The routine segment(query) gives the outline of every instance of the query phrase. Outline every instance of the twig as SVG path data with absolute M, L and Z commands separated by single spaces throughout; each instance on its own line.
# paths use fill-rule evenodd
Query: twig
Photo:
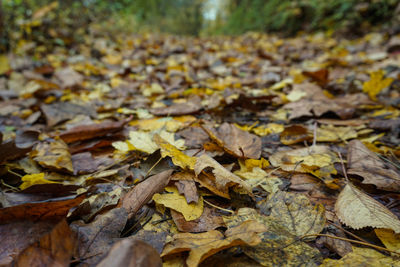
M 339 151 L 337 152 L 341 161 L 342 170 L 344 175 L 347 182 L 349 182 L 349 181 L 346 170 L 345 169 L 344 162 L 340 152 Z
M 371 247 L 376 249 L 388 252 L 393 253 L 400 255 L 400 252 L 395 251 L 382 247 L 365 242 L 363 242 L 346 238 L 339 237 L 326 234 L 306 234 L 299 238 L 302 239 L 306 237 L 315 236 L 327 237 L 340 240 L 347 241 L 349 242 L 358 244 Z
M 222 208 L 215 205 L 211 203 L 204 199 L 203 200 L 204 202 L 211 206 L 215 208 L 229 213 L 234 214 L 234 211 Z
M 158 164 L 163 158 L 161 155 L 160 158 L 156 161 L 158 162 L 155 162 L 151 168 L 147 171 L 145 176 L 146 178 L 149 174 Z
M 354 234 L 349 231 L 348 231 L 339 225 L 335 224 L 336 223 L 330 222 L 328 220 L 328 223 L 337 228 L 343 231 L 347 234 L 348 234 L 357 239 L 361 241 L 362 242 L 367 242 L 367 241 L 358 236 Z

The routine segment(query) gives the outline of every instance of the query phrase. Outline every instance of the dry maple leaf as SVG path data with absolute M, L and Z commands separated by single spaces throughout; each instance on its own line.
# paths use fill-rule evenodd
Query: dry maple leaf
M 250 193 L 252 192 L 250 185 L 234 174 L 226 169 L 215 160 L 211 157 L 206 154 L 204 154 L 197 158 L 196 163 L 194 167 L 194 170 L 197 176 L 206 168 L 209 167 L 213 168 L 212 174 L 214 174 L 216 183 L 219 187 L 224 188 L 230 187 L 232 185 L 237 184 L 242 186 L 246 190 Z
M 341 222 L 355 229 L 359 229 L 364 227 L 385 228 L 391 229 L 397 233 L 400 233 L 400 220 L 388 209 L 380 203 L 350 184 L 347 184 L 339 195 L 335 207 L 336 213 Z
M 220 231 L 214 230 L 198 234 L 184 233 L 180 233 L 173 236 L 173 240 L 165 245 L 163 252 L 161 256 L 165 256 L 178 253 L 185 251 L 190 251 L 186 262 L 189 267 L 193 267 L 198 266 L 199 263 L 208 257 L 220 251 L 234 246 L 245 245 L 253 246 L 259 244 L 261 240 L 258 234 L 266 231 L 266 227 L 262 224 L 255 221 L 249 220 L 235 227 L 228 229 L 223 235 Z

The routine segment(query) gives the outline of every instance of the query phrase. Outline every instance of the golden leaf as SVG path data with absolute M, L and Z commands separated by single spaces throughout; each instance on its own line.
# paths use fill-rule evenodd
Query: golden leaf
M 388 249 L 394 251 L 400 252 L 400 234 L 396 234 L 392 231 L 394 230 L 384 229 L 375 229 L 375 233 L 377 236 L 385 246 Z
M 55 183 L 57 182 L 50 181 L 46 179 L 44 179 L 45 174 L 43 173 L 37 173 L 39 174 L 34 174 L 26 175 L 21 178 L 21 182 L 22 181 L 24 182 L 19 186 L 21 190 L 23 190 L 33 185 L 40 184 L 44 184 Z
M 38 144 L 34 150 L 31 155 L 35 161 L 39 163 L 41 166 L 55 169 L 60 170 L 69 171 L 67 172 L 73 173 L 73 166 L 69 149 L 67 145 L 64 141 L 59 138 L 55 138 L 54 140 L 50 141 L 43 142 Z
M 372 198 L 355 187 L 349 184 L 347 184 L 339 195 L 335 205 L 335 210 L 337 215 L 341 222 L 355 229 L 359 229 L 365 227 L 384 228 L 391 229 L 397 233 L 400 233 L 400 220 L 388 209 L 383 205 Z
M 195 164 L 196 162 L 196 158 L 188 156 L 179 150 L 173 145 L 168 142 L 159 135 L 156 134 L 153 139 L 154 139 L 155 143 L 161 148 L 161 153 L 162 157 L 166 157 L 167 156 L 171 157 L 172 161 L 175 165 L 180 167 L 184 169 L 188 168 L 189 169 L 194 169 Z
M 369 81 L 364 82 L 363 87 L 363 92 L 368 93 L 369 97 L 373 100 L 376 100 L 376 96 L 385 88 L 389 86 L 390 86 L 393 81 L 393 79 L 391 78 L 387 78 L 383 79 L 384 75 L 384 71 L 380 70 L 371 73 Z
M 158 193 L 153 196 L 153 200 L 158 204 L 160 204 L 179 212 L 183 215 L 186 221 L 191 221 L 197 219 L 202 215 L 203 211 L 203 199 L 201 195 L 197 203 L 192 203 L 188 204 L 186 198 L 182 195 L 180 195 L 176 187 L 166 187 L 165 190 L 170 193 L 158 194 Z

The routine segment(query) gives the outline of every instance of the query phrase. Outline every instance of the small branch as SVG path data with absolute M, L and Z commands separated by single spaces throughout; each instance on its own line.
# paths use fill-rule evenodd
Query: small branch
M 211 203 L 204 199 L 203 200 L 204 202 L 211 206 L 215 208 L 229 213 L 234 214 L 234 211 L 222 208 L 215 205 Z
M 346 238 L 339 237 L 326 234 L 306 234 L 299 238 L 302 239 L 306 237 L 317 236 L 318 236 L 331 238 L 341 240 L 346 241 L 357 244 L 367 246 L 380 250 L 388 252 L 393 253 L 400 255 L 400 252 L 395 251 L 382 247 L 365 242 L 363 242 Z

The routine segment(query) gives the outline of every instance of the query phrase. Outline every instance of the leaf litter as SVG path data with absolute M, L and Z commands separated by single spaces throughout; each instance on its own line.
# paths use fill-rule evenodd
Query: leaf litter
M 382 34 L 369 35 L 355 40 L 316 35 L 301 35 L 291 39 L 270 35 L 254 33 L 230 38 L 177 38 L 173 36 L 121 36 L 117 42 L 107 37 L 88 36 L 86 43 L 76 47 L 74 54 L 63 46 L 51 54 L 39 49 L 29 61 L 29 51 L 23 66 L 13 62 L 18 55 L 1 55 L 0 122 L 1 137 L 0 152 L 0 211 L 1 265 L 26 265 L 33 264 L 65 266 L 124 266 L 139 263 L 143 266 L 194 266 L 223 262 L 227 264 L 241 263 L 253 266 L 293 266 L 398 265 L 400 221 L 399 189 L 400 173 L 399 88 L 400 76 L 398 48 L 389 45 L 390 39 Z M 99 41 L 104 44 L 99 57 L 91 57 L 90 50 Z M 379 51 L 384 57 L 374 58 L 367 55 Z

